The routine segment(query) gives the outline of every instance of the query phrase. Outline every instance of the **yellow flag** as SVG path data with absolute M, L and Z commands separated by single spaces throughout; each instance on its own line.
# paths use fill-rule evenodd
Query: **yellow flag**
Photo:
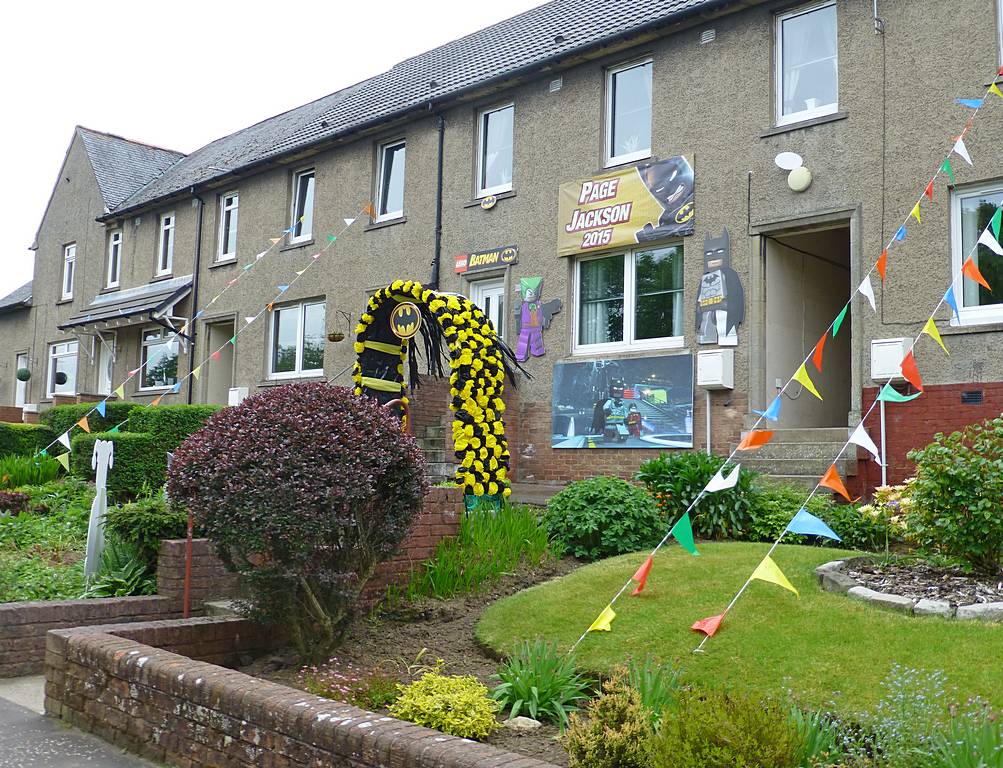
M 920 209 L 919 202 L 917 202 L 914 206 L 912 210 L 910 215 L 915 218 L 917 222 L 921 223 Z
M 69 454 L 64 453 L 59 455 L 55 457 L 58 462 L 62 465 L 67 472 L 69 471 Z
M 197 381 L 199 380 L 201 366 L 196 366 L 191 372 L 193 378 Z
M 76 424 L 83 430 L 83 431 L 89 433 L 91 432 L 88 420 L 85 414 Z
M 1003 98 L 1003 93 L 994 82 L 989 88 L 989 92 L 994 94 L 1002 98 Z
M 804 364 L 803 363 L 795 374 L 793 378 L 800 383 L 810 392 L 821 401 L 823 399 L 817 390 L 810 378 Z
M 928 335 L 939 344 L 946 354 L 950 354 L 945 345 L 933 318 L 934 317 L 930 317 L 924 327 L 922 332 Z
M 611 631 L 611 624 L 616 616 L 611 604 L 606 606 L 588 629 L 589 632 L 596 631 Z
M 753 573 L 751 578 L 760 580 L 778 585 L 790 591 L 799 596 L 797 589 L 793 586 L 775 563 L 769 556 L 766 556 L 757 567 Z
M 124 383 L 115 389 L 115 395 L 120 399 L 124 399 L 125 396 Z

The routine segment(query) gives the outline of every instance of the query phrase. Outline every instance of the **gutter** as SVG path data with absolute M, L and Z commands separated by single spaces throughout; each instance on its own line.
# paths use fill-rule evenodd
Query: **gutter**
M 191 197 L 198 202 L 198 211 L 196 223 L 195 244 L 191 301 L 191 326 L 189 330 L 190 339 L 189 358 L 189 373 L 195 362 L 197 335 L 197 325 L 195 318 L 197 313 L 201 271 L 200 266 L 202 249 L 203 219 L 205 203 L 202 197 L 195 193 L 195 186 L 193 185 L 190 191 Z M 189 376 L 187 391 L 187 404 L 192 405 L 193 399 L 194 377 Z

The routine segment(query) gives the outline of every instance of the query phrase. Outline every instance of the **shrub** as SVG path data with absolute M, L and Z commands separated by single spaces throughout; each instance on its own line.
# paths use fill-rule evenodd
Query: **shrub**
M 917 464 L 917 474 L 913 489 L 914 504 L 908 517 L 910 536 L 925 549 L 961 559 L 978 572 L 998 574 L 1003 553 L 1003 516 L 999 515 L 1000 501 L 1003 496 L 1003 417 L 998 417 L 947 435 L 939 432 L 927 447 L 909 452 L 908 457 Z
M 26 493 L 14 491 L 0 491 L 0 513 L 7 513 L 13 515 L 18 515 L 28 510 L 30 500 L 30 496 Z
M 674 704 L 681 689 L 679 669 L 658 663 L 655 659 L 648 657 L 642 662 L 631 660 L 626 669 L 626 682 L 640 695 L 642 704 L 650 714 L 653 725 L 657 727 L 664 713 Z
M 651 768 L 654 731 L 648 710 L 643 706 L 640 694 L 629 685 L 622 670 L 603 683 L 601 694 L 587 704 L 584 713 L 572 715 L 565 741 L 569 759 L 569 768 Z
M 500 726 L 495 717 L 499 705 L 489 697 L 487 688 L 472 676 L 454 676 L 444 675 L 439 671 L 428 671 L 417 680 L 407 685 L 398 685 L 399 697 L 389 708 L 390 714 L 401 719 L 463 738 L 484 739 Z
M 8 455 L 33 456 L 45 448 L 55 439 L 56 435 L 51 428 L 43 424 L 25 424 L 0 422 L 0 457 Z
M 595 477 L 590 479 L 573 482 L 549 500 L 545 520 L 550 536 L 562 550 L 570 552 L 577 558 L 591 561 L 614 555 L 641 550 L 658 542 L 664 533 L 666 521 L 659 513 L 652 498 L 642 490 L 620 479 L 608 477 Z
M 379 710 L 393 703 L 400 695 L 396 678 L 388 672 L 379 668 L 368 670 L 359 669 L 349 662 L 342 662 L 335 657 L 322 665 L 303 668 L 298 677 L 299 684 L 307 691 L 315 695 L 347 703 L 371 711 Z
M 168 505 L 160 492 L 117 507 L 109 507 L 105 519 L 105 527 L 108 532 L 136 550 L 137 556 L 151 569 L 155 569 L 161 539 L 175 539 L 184 537 L 187 529 L 187 512 L 174 505 Z
M 725 464 L 724 459 L 698 451 L 663 453 L 641 464 L 635 478 L 642 482 L 657 502 L 660 510 L 666 519 L 674 520 L 681 516 L 713 476 Z M 693 528 L 698 537 L 710 539 L 740 538 L 749 524 L 753 474 L 741 469 L 737 484 L 731 489 L 705 495 L 691 513 Z
M 569 713 L 575 710 L 579 702 L 585 700 L 592 681 L 577 671 L 573 656 L 559 654 L 557 645 L 538 640 L 533 643 L 525 640 L 500 667 L 493 677 L 501 681 L 492 692 L 492 698 L 500 702 L 503 710 L 510 710 L 509 717 L 514 718 L 524 711 L 533 719 L 553 721 L 563 727 L 567 726 Z
M 111 538 L 102 552 L 99 570 L 80 597 L 89 598 L 121 597 L 156 594 L 156 582 L 150 574 L 147 564 L 133 547 Z
M 663 718 L 655 742 L 655 757 L 653 765 L 657 768 L 797 768 L 801 742 L 784 709 L 778 702 L 762 699 L 743 693 L 709 690 L 700 692 L 688 691 L 680 695 L 677 706 Z
M 143 494 L 144 489 L 163 486 L 166 468 L 166 455 L 158 450 L 155 438 L 150 434 L 125 432 L 111 433 L 85 433 L 81 432 L 72 437 L 71 472 L 78 477 L 88 480 L 93 480 L 92 457 L 94 443 L 98 440 L 111 440 L 114 444 L 114 466 L 109 470 L 107 485 L 109 497 L 117 501 L 127 501 Z
M 70 520 L 82 516 L 85 530 L 95 492 L 94 487 L 85 481 L 72 475 L 66 475 L 62 478 L 42 485 L 24 487 L 23 491 L 30 496 L 30 509 L 39 514 Z
M 60 473 L 60 464 L 54 459 L 41 455 L 34 457 L 15 455 L 11 455 L 0 458 L 0 489 L 42 485 L 56 479 Z
M 178 404 L 134 409 L 129 414 L 127 430 L 131 432 L 152 434 L 156 440 L 159 450 L 165 453 L 172 452 L 188 437 L 203 427 L 206 421 L 223 407 L 219 405 L 192 405 Z
M 0 603 L 20 601 L 53 600 L 73 599 L 79 596 L 84 584 L 82 560 L 65 564 L 51 564 L 33 555 L 29 555 L 19 552 L 8 552 L 0 551 Z
M 53 439 L 70 429 L 86 414 L 89 427 L 93 433 L 104 432 L 126 421 L 132 410 L 143 407 L 133 402 L 121 402 L 107 401 L 105 407 L 105 413 L 103 417 L 96 411 L 89 413 L 94 407 L 95 403 L 85 403 L 56 406 L 44 411 L 40 416 L 40 420 L 52 430 Z
M 171 498 L 191 510 L 199 527 L 215 543 L 222 558 L 239 573 L 250 593 L 244 612 L 259 619 L 284 624 L 303 660 L 328 659 L 377 564 L 394 553 L 418 516 L 426 486 L 423 456 L 414 438 L 402 432 L 397 419 L 373 400 L 321 383 L 298 383 L 270 389 L 246 399 L 241 405 L 220 411 L 176 450 L 168 485 Z

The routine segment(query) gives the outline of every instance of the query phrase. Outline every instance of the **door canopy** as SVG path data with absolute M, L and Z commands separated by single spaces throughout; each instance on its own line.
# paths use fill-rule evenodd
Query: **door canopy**
M 356 330 L 355 352 L 359 355 L 353 373 L 356 394 L 375 397 L 382 405 L 398 399 L 407 405 L 403 367 L 408 361 L 410 387 L 420 386 L 417 355 L 408 351 L 420 336 L 429 375 L 443 377 L 443 355 L 448 350 L 450 373 L 450 409 L 453 413 L 452 434 L 458 464 L 454 481 L 470 496 L 508 496 L 511 492 L 507 476 L 510 459 L 502 416 L 506 406 L 503 400 L 505 376 L 515 385 L 513 368 L 521 368 L 484 313 L 466 297 L 435 292 L 414 281 L 397 281 L 377 291 L 371 298 Z

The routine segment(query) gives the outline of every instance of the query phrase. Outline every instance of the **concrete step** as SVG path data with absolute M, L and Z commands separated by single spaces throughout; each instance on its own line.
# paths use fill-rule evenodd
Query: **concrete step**
M 440 450 L 444 450 L 446 446 L 445 438 L 429 438 L 428 437 L 419 439 L 419 444 L 425 449 Z
M 430 477 L 446 477 L 450 478 L 454 476 L 456 465 L 451 462 L 427 462 L 426 475 Z
M 817 481 L 829 468 L 833 462 L 829 459 L 793 458 L 741 458 L 740 454 L 736 459 L 741 462 L 743 468 L 773 477 L 784 476 L 814 476 Z M 857 463 L 855 459 L 842 458 L 836 463 L 837 469 L 843 477 L 857 474 Z
M 440 449 L 436 450 L 431 450 L 427 448 L 423 448 L 424 455 L 428 463 L 444 463 L 447 459 L 445 451 Z
M 818 482 L 821 476 L 817 475 L 793 475 L 771 474 L 770 479 L 779 483 L 804 488 L 806 492 L 810 491 Z M 833 493 L 827 488 L 820 488 L 818 493 Z
M 827 460 L 831 461 L 840 451 L 844 446 L 846 442 L 829 442 L 777 443 L 773 441 L 755 450 L 752 458 L 759 459 L 788 459 L 797 458 Z M 855 455 L 855 448 L 851 446 L 842 453 Z
M 425 438 L 435 438 L 444 439 L 445 437 L 447 428 L 443 425 L 430 425 L 425 428 Z
M 233 601 L 229 600 L 221 600 L 217 601 L 205 602 L 203 606 L 206 616 L 215 617 L 237 617 L 241 615 L 234 609 Z
M 781 428 L 771 429 L 770 422 L 763 420 L 758 428 L 762 430 L 772 430 L 774 434 L 771 443 L 823 442 L 845 442 L 850 433 L 849 427 L 790 428 Z

